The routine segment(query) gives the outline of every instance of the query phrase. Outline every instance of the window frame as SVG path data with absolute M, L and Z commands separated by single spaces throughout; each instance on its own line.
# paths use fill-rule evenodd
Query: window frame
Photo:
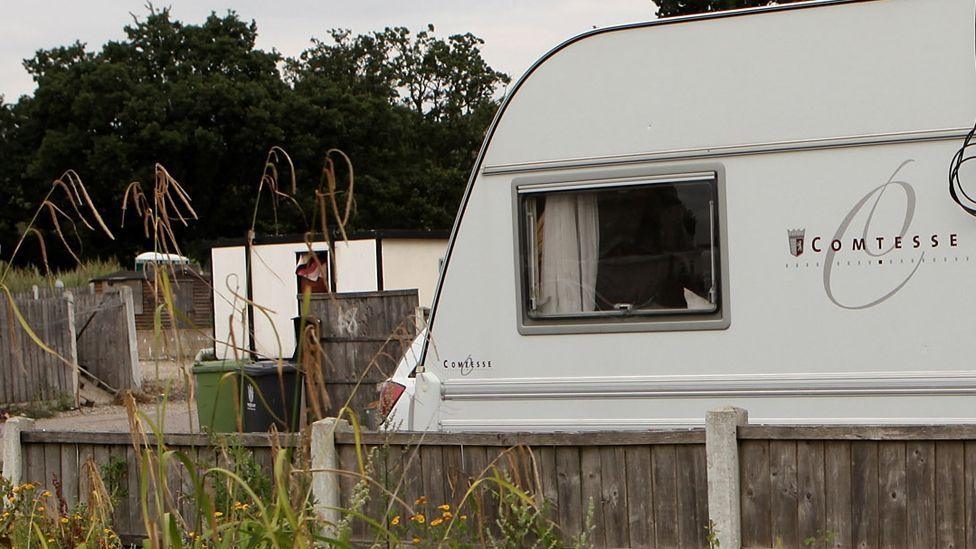
M 725 191 L 725 170 L 722 164 L 709 163 L 671 167 L 649 167 L 608 170 L 583 169 L 559 174 L 518 177 L 512 180 L 512 223 L 514 238 L 515 282 L 518 332 L 523 335 L 579 334 L 679 331 L 726 330 L 731 324 L 728 259 L 727 213 Z M 522 197 L 529 194 L 559 191 L 579 191 L 660 184 L 676 184 L 714 180 L 716 196 L 715 208 L 718 252 L 715 267 L 718 279 L 718 305 L 714 311 L 665 311 L 630 315 L 592 314 L 553 317 L 529 316 L 530 283 L 527 256 L 531 247 L 526 239 Z

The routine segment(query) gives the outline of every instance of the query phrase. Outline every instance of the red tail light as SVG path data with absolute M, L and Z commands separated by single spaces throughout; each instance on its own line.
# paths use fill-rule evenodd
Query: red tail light
M 403 385 L 390 381 L 384 381 L 379 388 L 379 411 L 383 419 L 387 417 L 405 390 Z

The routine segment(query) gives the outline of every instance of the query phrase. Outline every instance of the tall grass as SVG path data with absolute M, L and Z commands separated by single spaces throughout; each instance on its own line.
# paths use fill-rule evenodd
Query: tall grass
M 549 516 L 532 450 L 521 447 L 510 449 L 466 480 L 456 501 L 404 500 L 405 487 L 410 483 L 406 465 L 391 477 L 388 464 L 396 459 L 390 446 L 367 448 L 357 442 L 354 470 L 312 470 L 309 452 L 309 429 L 299 434 L 298 448 L 282 447 L 274 427 L 269 434 L 274 462 L 270 473 L 257 466 L 251 453 L 226 437 L 214 437 L 209 461 L 168 446 L 165 442 L 167 396 L 157 402 L 155 415 L 138 409 L 131 394 L 124 396 L 139 479 L 139 507 L 148 538 L 142 545 L 148 548 L 259 548 L 354 547 L 364 542 L 376 547 L 539 547 L 588 546 L 586 533 L 569 543 Z M 131 208 L 154 252 L 180 253 L 172 224 L 187 224 L 197 218 L 189 195 L 162 166 L 156 165 L 154 187 L 144 192 L 139 182 L 127 186 L 121 210 Z M 346 226 L 355 208 L 352 161 L 341 151 L 329 150 L 324 155 L 321 181 L 313 189 L 315 205 L 305 237 L 307 245 L 322 239 L 333 249 L 333 234 L 345 238 Z M 26 230 L 17 248 L 30 236 L 41 237 L 34 225 L 43 213 L 49 213 L 64 246 L 70 246 L 59 227 L 99 227 L 111 236 L 73 171 L 68 178 L 54 182 L 49 197 L 65 189 L 69 204 L 60 206 L 46 200 Z M 311 420 L 320 419 L 330 405 L 321 366 L 330 359 L 321 344 L 314 322 L 300 326 L 298 367 L 305 377 Z M 66 286 L 83 285 L 94 276 L 120 268 L 113 262 L 87 261 L 70 273 L 49 273 L 0 265 L 0 288 L 8 293 L 61 278 Z M 274 146 L 269 153 L 258 186 L 258 197 L 267 192 L 274 217 L 283 204 L 300 209 L 292 162 L 284 150 Z M 88 496 L 88 508 L 99 512 L 80 515 L 79 537 L 86 547 L 116 547 L 120 544 L 107 521 L 110 496 L 91 461 L 84 466 L 97 490 Z M 40 506 L 42 521 L 37 521 L 36 505 L 29 515 L 23 512 L 15 525 L 21 541 L 36 547 L 68 547 L 63 526 L 75 519 L 50 513 L 50 506 Z M 171 329 L 179 347 L 176 324 L 190 321 L 175 305 L 173 285 L 177 283 L 167 265 L 156 265 L 151 282 L 155 297 L 154 332 Z M 324 514 L 311 489 L 314 475 L 337 474 L 355 484 L 343 507 Z M 213 285 L 214 299 L 228 300 L 243 319 L 247 306 L 270 320 L 270 310 L 235 293 L 228 296 Z M 381 359 L 396 361 L 397 351 L 383 347 L 364 367 L 363 375 Z M 348 420 L 360 441 L 358 417 L 349 407 L 352 396 L 341 407 L 340 415 Z M 225 344 L 242 356 L 254 355 L 232 333 Z M 419 446 L 397 446 L 405 463 L 419 459 Z M 193 414 L 193 378 L 188 378 L 188 413 Z M 308 316 L 310 294 L 304 294 L 301 305 L 303 319 Z M 392 333 L 387 343 L 404 339 Z M 256 202 L 253 223 L 257 223 L 258 207 Z M 339 521 L 329 522 L 338 511 Z M 284 186 L 278 181 L 287 172 Z M 253 224 L 247 238 L 254 238 Z
M 50 288 L 55 286 L 56 281 L 60 280 L 66 288 L 85 287 L 92 279 L 122 270 L 122 266 L 114 259 L 105 260 L 95 259 L 88 259 L 71 268 L 54 270 L 46 272 L 36 266 L 11 266 L 4 284 L 14 293 L 30 291 L 34 285 L 43 288 Z M 0 270 L 6 270 L 8 266 L 6 262 L 0 260 Z

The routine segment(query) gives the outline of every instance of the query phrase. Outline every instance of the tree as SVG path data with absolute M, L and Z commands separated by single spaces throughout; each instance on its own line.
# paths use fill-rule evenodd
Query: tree
M 201 219 L 180 235 L 192 254 L 204 260 L 207 241 L 246 235 L 266 152 L 275 144 L 292 153 L 306 211 L 322 166 L 322 155 L 332 146 L 350 154 L 356 168 L 358 213 L 353 219 L 354 229 L 412 228 L 437 230 L 451 225 L 475 155 L 497 103 L 497 91 L 509 78 L 491 69 L 480 56 L 481 41 L 470 34 L 438 39 L 431 28 L 413 35 L 403 27 L 360 36 L 345 30 L 333 30 L 326 41 L 317 40 L 295 60 L 256 48 L 257 24 L 243 21 L 234 13 L 212 14 L 199 25 L 176 21 L 169 10 L 149 8 L 149 13 L 125 27 L 125 38 L 90 52 L 82 42 L 40 51 L 24 64 L 36 82 L 36 92 L 10 105 L 0 102 L 0 204 L 7 209 L 0 219 L 0 255 L 18 236 L 12 222 L 25 220 L 49 182 L 70 167 L 80 172 L 98 204 L 118 223 L 123 191 L 133 179 L 150 186 L 155 163 L 161 163 L 189 191 Z M 115 242 L 89 241 L 86 254 L 114 255 L 127 264 L 134 252 L 148 246 L 135 223 Z M 300 232 L 307 228 L 299 212 L 285 209 L 276 226 L 271 215 L 261 215 L 260 232 Z
M 480 55 L 481 40 L 470 34 L 449 36 L 446 40 L 433 37 L 433 26 L 413 36 L 407 28 L 388 28 L 380 32 L 356 36 L 344 29 L 332 29 L 329 42 L 317 41 L 297 59 L 290 61 L 286 72 L 299 100 L 307 105 L 301 111 L 316 115 L 295 122 L 311 147 L 298 151 L 303 164 L 314 161 L 309 155 L 334 145 L 347 151 L 357 163 L 370 162 L 364 169 L 357 168 L 358 227 L 433 229 L 449 227 L 454 218 L 471 166 L 497 105 L 496 90 L 509 82 L 509 77 L 490 68 Z M 317 142 L 312 136 L 323 136 Z
M 709 12 L 756 7 L 794 2 L 798 0 L 684 0 L 657 0 L 653 2 L 657 7 L 657 16 L 661 18 L 695 14 Z

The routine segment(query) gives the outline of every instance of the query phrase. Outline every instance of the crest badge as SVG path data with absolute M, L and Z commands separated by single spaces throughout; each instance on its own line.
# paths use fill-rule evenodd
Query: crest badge
M 804 251 L 805 229 L 798 229 L 796 230 L 788 230 L 789 245 L 791 254 L 795 257 L 798 257 L 802 255 Z

